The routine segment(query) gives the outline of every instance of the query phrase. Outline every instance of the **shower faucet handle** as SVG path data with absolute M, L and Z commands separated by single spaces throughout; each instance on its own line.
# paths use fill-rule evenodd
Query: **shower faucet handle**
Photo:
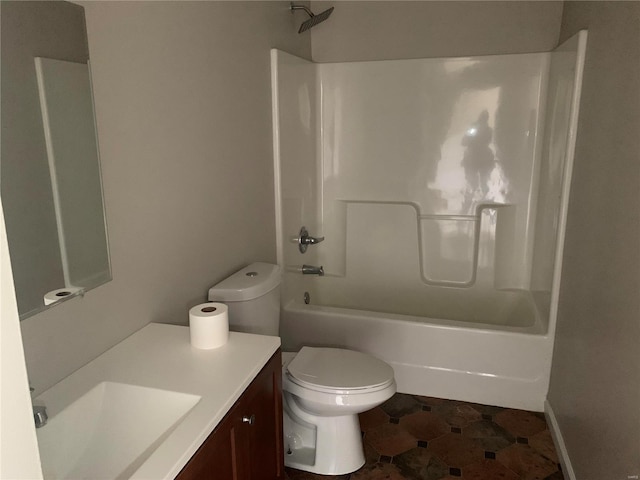
M 300 253 L 305 253 L 307 249 L 308 245 L 314 245 L 323 241 L 325 237 L 314 237 L 310 236 L 305 226 L 303 226 L 299 233 L 298 241 L 299 249 Z

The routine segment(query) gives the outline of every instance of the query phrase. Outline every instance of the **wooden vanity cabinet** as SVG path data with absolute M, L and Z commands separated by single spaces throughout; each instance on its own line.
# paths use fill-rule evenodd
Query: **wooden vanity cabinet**
M 282 421 L 282 392 L 281 353 L 279 349 L 272 357 L 219 424 L 197 451 L 175 479 L 182 480 L 271 480 L 284 478 L 284 467 Z

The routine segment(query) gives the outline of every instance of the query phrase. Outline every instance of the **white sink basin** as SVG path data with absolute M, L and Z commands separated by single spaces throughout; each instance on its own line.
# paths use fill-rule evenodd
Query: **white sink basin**
M 37 434 L 43 471 L 45 479 L 120 479 L 129 478 L 158 446 L 189 411 L 197 404 L 201 397 L 194 395 L 111 382 L 103 382 L 58 412 L 49 412 L 49 421 L 44 427 L 37 429 Z M 54 404 L 59 400 L 42 395 L 43 402 Z

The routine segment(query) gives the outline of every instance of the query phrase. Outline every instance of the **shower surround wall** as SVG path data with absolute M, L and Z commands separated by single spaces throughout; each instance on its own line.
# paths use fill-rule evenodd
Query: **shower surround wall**
M 371 352 L 394 366 L 400 391 L 540 410 L 546 394 L 555 322 L 555 308 L 573 138 L 568 130 L 578 113 L 574 106 L 579 37 L 575 37 L 553 53 L 317 64 L 272 50 L 272 66 L 279 262 L 285 267 L 282 334 L 285 347 L 295 349 L 304 344 L 331 344 Z M 304 224 L 313 236 L 325 236 L 325 241 L 300 254 L 296 245 L 297 233 Z M 325 277 L 301 276 L 301 264 L 324 265 Z M 304 292 L 310 292 L 311 305 L 303 305 Z

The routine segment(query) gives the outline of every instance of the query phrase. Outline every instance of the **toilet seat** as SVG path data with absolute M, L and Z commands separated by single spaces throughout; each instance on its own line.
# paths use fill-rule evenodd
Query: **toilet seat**
M 394 380 L 394 373 L 392 368 L 384 362 L 364 353 L 344 349 L 303 347 L 287 367 L 287 375 L 292 382 L 304 388 L 327 393 L 359 394 L 372 392 L 387 388 Z

